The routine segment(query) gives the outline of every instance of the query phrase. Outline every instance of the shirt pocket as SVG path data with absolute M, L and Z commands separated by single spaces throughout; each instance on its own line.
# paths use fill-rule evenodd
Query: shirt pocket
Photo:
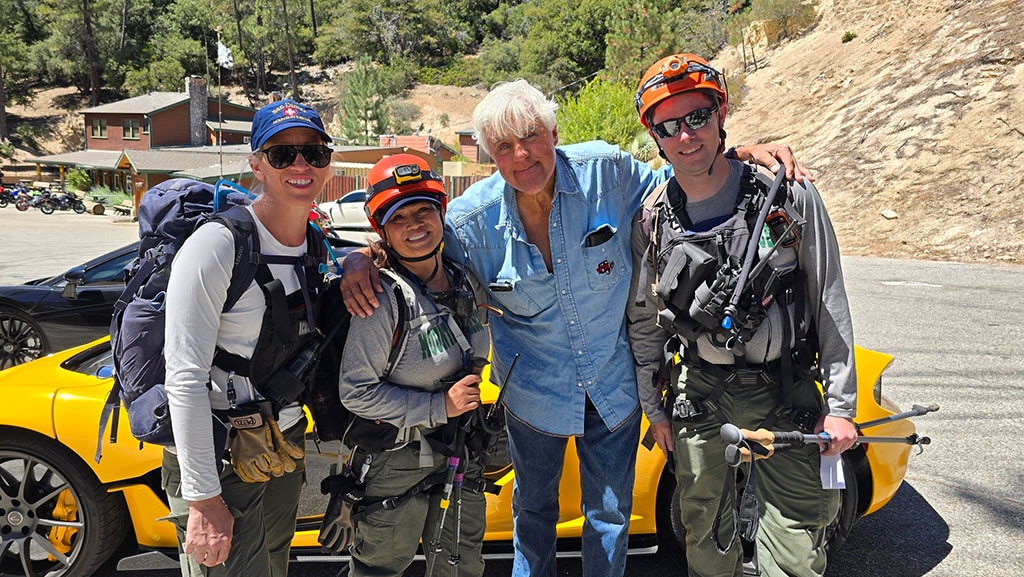
M 514 279 L 512 283 L 512 290 L 490 291 L 490 296 L 492 303 L 497 305 L 502 310 L 520 317 L 533 317 L 554 306 L 556 299 L 556 291 L 552 275 L 547 274 Z
M 629 257 L 624 247 L 629 245 L 629 230 L 620 229 L 616 230 L 607 225 L 603 225 L 587 234 L 582 246 L 583 260 L 590 288 L 599 291 L 607 291 L 616 287 L 629 269 Z

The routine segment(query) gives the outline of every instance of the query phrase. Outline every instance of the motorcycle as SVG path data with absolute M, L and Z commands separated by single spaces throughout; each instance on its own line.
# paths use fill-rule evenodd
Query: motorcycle
M 15 198 L 11 188 L 7 188 L 1 185 L 0 186 L 0 208 L 5 208 L 9 204 L 15 202 Z
M 48 215 L 53 213 L 55 209 L 54 203 L 52 201 L 49 191 L 43 191 L 34 196 L 29 194 L 28 189 L 23 189 L 15 203 L 15 207 L 20 211 L 24 212 L 31 208 L 37 208 L 43 213 Z
M 74 193 L 68 192 L 62 192 L 53 197 L 51 194 L 51 201 L 57 210 L 73 210 L 76 214 L 81 214 L 86 211 L 86 207 L 83 201 L 77 197 Z

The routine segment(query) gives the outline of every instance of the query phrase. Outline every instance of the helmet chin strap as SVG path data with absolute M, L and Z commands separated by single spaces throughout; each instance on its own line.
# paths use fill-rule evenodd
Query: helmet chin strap
M 719 130 L 719 144 L 715 156 L 712 160 L 707 173 L 708 176 L 711 176 L 713 172 L 714 163 L 717 159 L 717 157 L 723 153 L 725 148 L 724 144 L 726 139 L 726 131 L 720 125 Z
M 385 239 L 384 246 L 386 252 L 397 261 L 402 262 L 421 262 L 435 257 L 443 248 L 444 243 L 443 240 L 431 251 L 427 254 L 417 257 L 409 257 L 399 254 Z M 440 260 L 437 259 L 433 270 L 427 279 L 422 279 L 423 284 L 429 283 L 437 275 L 439 268 Z

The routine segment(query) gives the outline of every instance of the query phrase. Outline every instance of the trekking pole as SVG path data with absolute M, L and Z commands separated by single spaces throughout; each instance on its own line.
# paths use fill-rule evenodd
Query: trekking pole
M 913 405 L 912 409 L 907 411 L 863 423 L 857 424 L 857 430 L 869 428 L 883 424 L 897 421 L 912 417 L 925 415 L 931 412 L 935 412 L 939 410 L 939 405 L 933 403 L 929 406 Z
M 485 422 L 490 421 L 497 409 L 499 408 L 503 401 L 504 396 L 508 387 L 509 379 L 520 355 L 516 353 L 502 382 L 498 396 L 495 402 L 489 409 L 484 419 Z
M 430 557 L 426 577 L 432 577 L 434 565 L 437 557 L 442 551 L 441 542 L 446 518 L 450 505 L 453 492 L 457 485 L 461 490 L 463 476 L 459 471 L 460 465 L 462 461 L 461 456 L 464 451 L 465 443 L 465 428 L 460 424 L 457 430 L 455 446 L 452 457 L 449 455 L 447 477 L 440 502 L 441 513 L 436 534 L 430 543 Z
M 739 428 L 729 423 L 723 425 L 720 430 L 721 437 L 729 444 L 725 453 L 726 461 L 732 466 L 737 466 L 742 462 L 753 459 L 770 458 L 775 452 L 811 443 L 828 444 L 832 438 L 826 433 L 806 434 L 799 431 L 783 432 L 776 432 L 760 429 L 753 431 Z M 920 446 L 931 444 L 928 436 L 920 436 L 915 433 L 905 437 L 859 436 L 854 446 L 864 443 L 893 443 Z
M 739 301 L 752 268 L 754 258 L 756 254 L 760 236 L 773 202 L 778 191 L 785 179 L 785 170 L 780 170 L 776 175 L 760 209 L 752 231 L 750 237 L 744 258 L 743 264 L 737 280 L 735 288 L 724 311 L 725 315 L 721 322 L 722 328 L 730 331 L 733 327 L 733 317 L 737 311 Z
M 461 556 L 459 550 L 461 534 L 462 497 L 461 493 L 465 475 L 464 470 L 456 473 L 454 487 L 456 514 L 456 527 L 452 551 L 449 557 L 448 562 L 451 567 L 451 573 L 452 577 L 458 577 L 458 566 L 461 560 Z

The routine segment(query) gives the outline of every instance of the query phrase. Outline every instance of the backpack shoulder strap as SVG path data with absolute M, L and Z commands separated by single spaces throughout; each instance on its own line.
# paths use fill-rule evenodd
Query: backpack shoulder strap
M 225 302 L 223 312 L 230 310 L 237 302 L 255 278 L 260 264 L 260 250 L 259 235 L 251 214 L 244 206 L 234 206 L 211 216 L 209 220 L 219 222 L 231 231 L 235 245 L 232 272 Z
M 400 275 L 389 269 L 380 269 L 381 279 L 385 285 L 389 285 L 393 292 L 396 309 L 396 328 L 392 338 L 392 344 L 387 364 L 382 377 L 387 378 L 394 369 L 404 351 L 406 338 L 414 314 L 413 307 L 416 297 L 412 289 Z

